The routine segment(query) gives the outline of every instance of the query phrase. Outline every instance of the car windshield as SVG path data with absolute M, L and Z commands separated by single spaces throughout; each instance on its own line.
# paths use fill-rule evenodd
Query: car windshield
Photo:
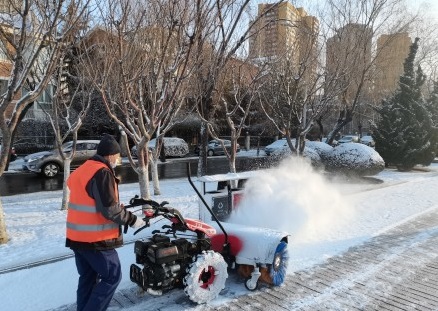
M 71 141 L 63 144 L 61 150 L 62 148 L 63 152 L 68 152 L 72 150 L 73 141 L 72 143 Z M 57 149 L 55 148 L 54 148 L 55 150 Z
M 77 141 L 76 144 L 76 149 L 77 151 L 91 149 L 89 150 L 93 149 L 97 148 L 97 147 L 96 143 L 92 143 L 92 145 L 91 146 L 86 143 Z M 73 142 L 71 141 L 64 143 L 61 148 L 65 153 L 71 151 L 73 146 Z M 57 150 L 57 148 L 54 148 L 54 150 Z

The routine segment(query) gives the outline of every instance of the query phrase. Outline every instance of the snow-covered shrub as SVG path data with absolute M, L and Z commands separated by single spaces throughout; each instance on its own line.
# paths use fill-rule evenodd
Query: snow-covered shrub
M 332 152 L 323 152 L 323 156 L 321 156 L 326 171 L 346 174 L 351 175 L 364 176 L 375 175 L 384 169 L 385 163 L 381 156 L 372 148 L 363 144 L 357 143 L 345 143 L 332 148 Z
M 304 158 L 309 159 L 313 167 L 321 167 L 321 163 L 322 163 L 319 153 L 314 149 L 307 146 L 307 141 L 304 149 L 303 156 Z M 281 160 L 288 157 L 292 155 L 291 149 L 287 148 L 283 148 L 277 150 L 272 153 L 271 158 L 273 158 L 277 160 Z
M 309 159 L 313 167 L 326 169 L 324 171 L 360 176 L 371 176 L 376 174 L 383 170 L 385 166 L 385 164 L 381 156 L 372 148 L 363 144 L 357 143 L 345 143 L 335 147 L 333 147 L 323 142 L 307 141 L 305 147 L 303 157 Z M 274 152 L 271 157 L 278 160 L 291 156 L 291 151 L 287 148 Z
M 306 147 L 310 148 L 316 151 L 321 159 L 322 162 L 324 162 L 324 159 L 328 157 L 333 150 L 333 147 L 330 145 L 324 142 L 312 141 L 307 141 L 306 143 Z

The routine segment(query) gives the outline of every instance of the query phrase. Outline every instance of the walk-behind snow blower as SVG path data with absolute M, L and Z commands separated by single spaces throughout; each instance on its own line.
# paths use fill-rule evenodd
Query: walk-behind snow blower
M 199 220 L 184 218 L 177 209 L 166 206 L 168 202 L 159 203 L 152 200 L 146 200 L 136 197 L 131 199 L 127 208 L 137 206 L 148 207 L 143 210 L 146 226 L 137 230 L 134 234 L 149 226 L 151 218 L 162 217 L 170 221 L 170 224 L 163 225 L 160 230 L 152 230 L 152 237 L 135 241 L 134 251 L 136 256 L 136 264 L 132 264 L 130 268 L 130 279 L 144 290 L 152 294 L 159 294 L 167 290 L 178 287 L 183 288 L 189 299 L 197 303 L 204 303 L 216 298 L 224 287 L 228 274 L 228 269 L 238 269 L 239 273 L 245 277 L 245 285 L 248 290 L 255 290 L 258 286 L 260 281 L 273 285 L 283 284 L 286 273 L 287 261 L 287 233 L 266 229 L 221 222 L 206 202 L 204 197 L 192 182 L 189 167 L 188 174 L 189 181 L 208 211 L 212 221 L 211 225 Z M 228 194 L 232 195 L 232 191 L 228 185 Z M 221 233 L 215 233 L 220 229 Z

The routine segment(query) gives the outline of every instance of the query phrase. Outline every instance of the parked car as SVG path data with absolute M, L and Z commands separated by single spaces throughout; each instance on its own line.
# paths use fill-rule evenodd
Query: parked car
M 287 148 L 289 148 L 287 142 L 286 138 L 281 138 L 283 139 L 279 139 L 270 144 L 271 145 L 266 146 L 264 150 L 267 156 L 269 156 L 275 152 Z
M 355 135 L 343 135 L 338 141 L 339 144 L 344 143 L 358 143 L 359 141 L 359 136 Z
M 15 149 L 15 147 L 11 147 L 10 150 L 10 162 L 15 161 L 17 159 L 17 155 Z M 1 151 L 2 145 L 0 145 L 0 153 Z
M 225 151 L 220 142 L 221 141 L 216 140 L 212 140 L 208 142 L 207 151 L 207 156 L 224 155 Z M 231 152 L 231 141 L 229 140 L 222 140 L 227 151 L 227 152 Z M 238 143 L 236 147 L 236 152 L 240 152 L 240 146 Z
M 186 156 L 189 152 L 189 148 L 187 143 L 182 138 L 172 137 L 163 137 L 164 148 L 164 152 L 166 157 L 182 157 Z M 155 148 L 156 144 L 156 138 L 149 140 L 148 147 L 151 151 Z M 131 150 L 131 154 L 133 157 L 137 157 L 137 147 L 133 146 Z
M 375 147 L 375 142 L 371 135 L 364 135 L 366 136 L 362 136 L 362 138 L 360 140 L 361 143 L 371 147 Z
M 207 155 L 209 156 L 222 155 L 226 154 L 219 140 L 213 139 L 208 142 L 207 151 Z M 231 141 L 229 140 L 222 140 L 227 151 L 227 152 L 231 152 Z M 199 144 L 194 150 L 195 154 L 199 154 L 200 146 Z M 238 143 L 236 146 L 236 152 L 240 152 L 240 146 Z
M 54 177 L 64 169 L 64 165 L 63 160 L 57 149 L 39 152 L 28 155 L 24 159 L 23 170 L 39 173 L 45 177 L 50 178 Z M 76 151 L 71 163 L 71 168 L 75 168 L 82 164 L 96 153 L 99 140 L 78 140 L 76 144 Z M 62 145 L 62 149 L 63 153 L 67 154 L 71 153 L 73 142 L 71 141 Z

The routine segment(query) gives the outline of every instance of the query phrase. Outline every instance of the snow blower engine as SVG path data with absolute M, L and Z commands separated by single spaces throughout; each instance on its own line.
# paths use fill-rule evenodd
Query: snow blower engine
M 137 230 L 134 234 L 149 226 L 149 220 L 160 216 L 169 220 L 171 224 L 162 225 L 161 230 L 154 230 L 152 238 L 136 240 L 134 250 L 136 257 L 136 264 L 132 264 L 130 268 L 130 279 L 144 290 L 154 295 L 158 295 L 165 291 L 176 287 L 183 288 L 188 297 L 196 303 L 204 303 L 215 298 L 225 286 L 225 282 L 228 276 L 227 269 L 227 264 L 220 254 L 211 250 L 211 243 L 209 238 L 217 231 L 212 227 L 198 220 L 184 218 L 177 209 L 166 207 L 167 201 L 160 203 L 135 197 L 124 207 L 147 206 L 148 208 L 143 210 L 145 216 L 146 226 Z M 177 234 L 184 234 L 185 238 L 179 238 Z M 172 241 L 169 236 L 173 237 Z

